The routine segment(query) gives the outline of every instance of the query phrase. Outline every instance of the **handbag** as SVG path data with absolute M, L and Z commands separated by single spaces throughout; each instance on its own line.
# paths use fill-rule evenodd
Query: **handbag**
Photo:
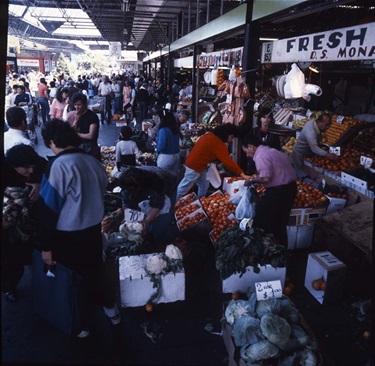
M 81 330 L 81 321 L 84 307 L 83 288 L 83 281 L 81 276 L 72 270 L 58 263 L 54 267 L 48 271 L 42 259 L 41 253 L 34 249 L 33 256 L 32 291 L 33 291 L 33 310 L 38 316 L 59 329 L 68 335 L 76 334 Z

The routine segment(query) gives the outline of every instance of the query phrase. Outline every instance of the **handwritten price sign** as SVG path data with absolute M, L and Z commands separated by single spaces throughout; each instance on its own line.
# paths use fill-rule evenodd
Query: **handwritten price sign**
M 272 298 L 278 298 L 282 297 L 282 289 L 280 280 L 275 280 L 277 281 L 259 282 L 255 283 L 255 286 L 257 298 L 258 301 L 265 300 Z
M 143 212 L 126 208 L 124 211 L 125 221 L 130 222 L 138 222 L 143 221 L 144 217 L 145 216 Z

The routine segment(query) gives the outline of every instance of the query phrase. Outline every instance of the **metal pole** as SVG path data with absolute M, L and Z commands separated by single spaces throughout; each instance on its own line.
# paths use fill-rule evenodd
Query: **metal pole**
M 206 15 L 206 24 L 209 23 L 210 11 L 210 0 L 207 0 Z
M 189 1 L 188 12 L 188 25 L 187 34 L 191 33 L 190 32 L 191 15 L 191 4 Z
M 194 44 L 193 51 L 193 61 L 192 78 L 193 82 L 192 87 L 193 85 L 192 97 L 191 118 L 192 122 L 195 123 L 197 122 L 198 114 L 198 110 L 199 78 L 199 65 L 198 61 L 199 51 L 199 46 L 195 45 Z
M 197 0 L 196 7 L 196 25 L 195 29 L 198 29 L 200 25 L 200 16 L 199 12 L 200 8 L 200 0 Z

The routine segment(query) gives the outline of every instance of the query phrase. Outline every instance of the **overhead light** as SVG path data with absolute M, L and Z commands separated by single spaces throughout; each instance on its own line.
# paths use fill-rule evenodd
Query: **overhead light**
M 313 64 L 309 66 L 309 70 L 315 73 L 319 73 L 320 72 L 318 67 Z
M 276 41 L 279 39 L 277 38 L 266 38 L 262 37 L 258 39 L 261 41 Z
M 128 45 L 129 46 L 134 46 L 134 45 L 131 40 L 130 42 L 129 40 Z

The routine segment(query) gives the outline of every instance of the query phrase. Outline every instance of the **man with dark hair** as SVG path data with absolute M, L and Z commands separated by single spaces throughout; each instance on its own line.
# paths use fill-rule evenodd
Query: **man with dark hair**
M 89 315 L 88 306 L 94 302 L 98 302 L 104 306 L 104 311 L 114 325 L 120 323 L 120 315 L 115 303 L 115 294 L 110 293 L 110 286 L 104 283 L 102 272 L 103 268 L 102 251 L 101 222 L 104 216 L 104 196 L 108 183 L 108 179 L 103 165 L 96 159 L 86 154 L 79 148 L 80 138 L 70 125 L 60 120 L 54 119 L 42 129 L 42 135 L 45 145 L 53 150 L 56 157 L 48 163 L 43 181 L 37 206 L 38 215 L 37 226 L 43 261 L 48 265 L 52 265 L 57 261 L 80 274 L 83 278 L 85 303 L 86 307 L 83 317 L 82 331 L 77 336 L 81 338 L 88 336 Z
M 246 186 L 255 183 L 263 184 L 267 188 L 262 197 L 256 204 L 255 215 L 253 225 L 273 234 L 280 244 L 287 246 L 287 233 L 286 228 L 293 203 L 297 191 L 296 174 L 287 156 L 282 152 L 268 146 L 262 144 L 260 140 L 255 136 L 249 136 L 242 141 L 242 148 L 247 157 L 254 159 L 257 172 L 257 176 L 245 181 Z
M 185 163 L 185 174 L 177 189 L 177 201 L 183 196 L 188 193 L 195 183 L 198 185 L 198 198 L 202 197 L 206 195 L 210 183 L 206 180 L 207 165 L 217 160 L 222 162 L 226 168 L 232 171 L 236 174 L 244 178 L 250 178 L 249 176 L 245 175 L 243 171 L 231 158 L 226 144 L 232 142 L 233 138 L 238 135 L 238 128 L 231 124 L 225 124 L 217 127 L 211 132 L 208 132 L 202 136 L 200 138 L 196 143 L 187 157 Z
M 3 176 L 1 182 L 2 195 L 6 190 L 11 190 L 9 194 L 15 191 L 16 187 L 20 188 L 17 193 L 23 195 L 19 197 L 26 204 L 25 209 L 28 210 L 28 215 L 23 216 L 21 221 L 14 217 L 17 211 L 13 206 L 11 218 L 3 213 L 2 223 L 1 268 L 1 289 L 5 294 L 5 298 L 9 301 L 13 302 L 18 301 L 17 286 L 24 272 L 24 265 L 31 264 L 31 255 L 34 243 L 33 241 L 34 237 L 33 232 L 34 226 L 31 220 L 33 216 L 32 204 L 37 200 L 43 172 L 46 164 L 46 160 L 38 155 L 30 145 L 18 144 L 9 149 L 6 154 L 2 168 Z M 28 185 L 31 189 L 27 190 Z M 23 232 L 22 236 L 18 233 Z
M 321 137 L 321 133 L 327 131 L 331 125 L 332 121 L 332 116 L 328 113 L 323 113 L 316 120 L 312 120 L 306 123 L 302 130 L 297 142 L 294 147 L 291 158 L 298 177 L 301 178 L 307 174 L 303 170 L 303 161 L 304 157 L 316 155 L 323 156 L 331 160 L 337 160 L 338 156 L 323 149 L 319 146 Z
M 23 144 L 31 146 L 32 148 L 36 148 L 35 147 L 34 143 L 28 139 L 26 135 L 27 125 L 26 113 L 23 108 L 15 106 L 17 107 L 12 107 L 7 110 L 6 115 L 7 123 L 10 129 L 4 133 L 4 154 L 12 147 L 18 144 Z
M 147 117 L 149 104 L 150 102 L 150 96 L 147 89 L 148 87 L 148 82 L 143 82 L 137 93 L 137 105 L 139 106 L 140 110 L 140 117 L 139 121 L 142 123 Z
M 99 130 L 99 120 L 97 114 L 90 110 L 87 106 L 88 105 L 87 98 L 84 94 L 80 93 L 73 94 L 72 100 L 75 110 L 68 113 L 67 118 L 68 123 L 75 129 L 78 135 L 81 139 L 81 143 L 80 147 L 86 152 L 91 155 L 95 157 L 100 161 L 101 159 L 100 149 L 97 142 L 98 138 Z

